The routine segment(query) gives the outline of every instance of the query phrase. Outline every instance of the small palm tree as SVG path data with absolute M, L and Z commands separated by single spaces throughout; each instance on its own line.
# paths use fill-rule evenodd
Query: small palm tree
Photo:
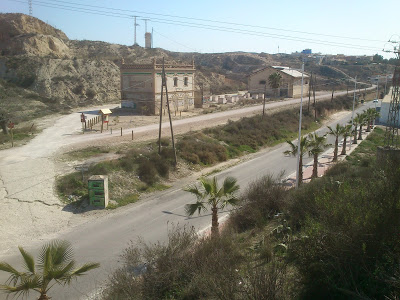
M 354 128 L 353 133 L 354 134 L 353 139 L 353 144 L 357 144 L 357 140 L 358 126 L 362 120 L 361 121 L 361 116 L 358 112 L 356 116 L 356 117 L 353 118 L 353 124 Z
M 231 177 L 226 177 L 221 187 L 219 187 L 216 176 L 212 179 L 202 178 L 200 180 L 200 188 L 196 185 L 186 188 L 185 191 L 189 192 L 196 196 L 197 200 L 196 203 L 186 205 L 185 208 L 187 215 L 192 216 L 197 211 L 199 214 L 203 211 L 207 211 L 207 206 L 211 207 L 212 215 L 212 219 L 211 236 L 216 238 L 219 234 L 218 211 L 224 208 L 228 205 L 234 206 L 238 204 L 239 200 L 236 196 L 236 193 L 240 188 L 235 178 Z
M 312 156 L 314 160 L 313 165 L 312 177 L 310 178 L 317 178 L 318 176 L 318 158 L 321 153 L 323 153 L 324 149 L 325 149 L 331 145 L 326 143 L 326 135 L 320 136 L 317 133 L 313 132 L 315 133 L 309 135 L 308 140 L 309 138 L 309 141 L 308 150 L 310 158 Z
M 303 158 L 307 151 L 308 146 L 309 142 L 307 137 L 305 136 L 301 138 L 300 143 L 299 165 L 297 166 L 299 171 L 299 186 L 303 181 Z M 284 152 L 285 155 L 292 155 L 290 156 L 296 157 L 298 153 L 298 145 L 293 144 L 290 140 L 286 142 L 290 145 L 291 149 Z
M 26 296 L 32 291 L 40 293 L 39 300 L 51 299 L 47 294 L 50 289 L 57 283 L 63 285 L 70 284 L 73 279 L 83 275 L 88 271 L 93 269 L 99 267 L 99 263 L 88 263 L 76 268 L 75 266 L 76 262 L 73 259 L 73 250 L 71 244 L 67 241 L 56 240 L 42 246 L 36 265 L 32 255 L 19 246 L 19 250 L 23 258 L 24 266 L 25 270 L 21 272 L 17 270 L 6 262 L 0 262 L 0 271 L 4 271 L 11 274 L 5 285 L 0 285 L 0 290 L 4 290 L 7 293 L 12 294 Z
M 276 72 L 268 76 L 268 82 L 271 88 L 274 89 L 275 97 L 277 96 L 277 92 L 281 84 L 282 76 L 280 73 Z M 266 100 L 264 96 L 263 109 L 263 116 L 264 118 L 265 110 L 265 102 Z
M 363 113 L 359 115 L 359 123 L 358 123 L 359 125 L 358 140 L 362 140 L 362 126 L 366 125 L 367 123 L 367 116 L 365 112 L 363 112 Z
M 339 138 L 343 133 L 343 128 L 340 124 L 336 124 L 336 127 L 332 128 L 333 127 L 327 126 L 327 127 L 329 131 L 328 134 L 332 135 L 335 137 L 334 154 L 333 160 L 334 162 L 337 161 L 338 155 L 338 146 Z
M 341 155 L 346 155 L 347 138 L 352 135 L 352 127 L 349 123 L 349 125 L 345 125 L 342 132 L 344 139 L 342 147 Z

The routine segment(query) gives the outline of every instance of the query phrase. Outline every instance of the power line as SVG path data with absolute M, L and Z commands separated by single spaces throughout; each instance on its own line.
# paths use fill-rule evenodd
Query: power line
M 332 42 L 320 40 L 300 38 L 291 36 L 286 36 L 250 30 L 209 25 L 196 23 L 162 19 L 158 18 L 154 18 L 150 20 L 154 23 L 182 26 L 195 28 L 212 30 L 216 31 L 236 33 L 256 36 L 273 38 L 301 42 L 311 42 L 315 44 L 362 50 L 367 51 L 381 51 L 381 49 L 373 47 L 360 45 L 340 43 L 338 42 Z M 45 2 L 43 1 L 34 1 L 37 5 L 46 7 L 92 14 L 112 17 L 132 19 L 131 15 L 123 13 L 117 13 L 83 8 Z M 15 2 L 24 3 L 23 1 L 15 0 L 8 0 Z M 68 3 L 70 2 L 60 1 L 59 2 Z M 115 11 L 120 9 L 111 9 Z M 72 5 L 78 5 L 77 3 Z
M 57 1 L 57 3 L 64 3 L 72 5 L 84 6 L 94 8 L 126 12 L 139 13 L 148 15 L 152 15 L 165 17 L 176 18 L 180 19 L 193 20 L 205 22 L 210 22 L 220 24 L 226 24 L 230 25 L 247 27 L 265 29 L 288 32 L 299 33 L 310 35 L 314 35 L 338 38 L 354 40 L 359 40 L 363 41 L 376 42 L 384 43 L 385 41 L 369 39 L 353 37 L 345 36 L 334 35 L 324 34 L 312 32 L 293 30 L 286 29 L 280 28 L 263 26 L 232 22 L 221 21 L 209 19 L 196 18 L 190 17 L 165 14 L 147 12 L 134 10 L 128 10 L 108 7 L 91 5 L 73 2 L 67 1 Z

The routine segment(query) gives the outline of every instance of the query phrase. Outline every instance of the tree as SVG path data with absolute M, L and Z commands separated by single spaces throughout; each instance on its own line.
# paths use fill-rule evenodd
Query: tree
M 358 124 L 359 124 L 358 140 L 362 140 L 362 126 L 367 124 L 367 116 L 364 111 L 362 114 L 356 114 L 359 115 L 359 120 Z
M 211 207 L 212 215 L 212 219 L 211 236 L 216 238 L 219 234 L 218 211 L 224 208 L 228 205 L 234 206 L 238 204 L 239 200 L 235 194 L 240 188 L 235 178 L 231 177 L 226 177 L 221 187 L 219 187 L 216 176 L 212 179 L 202 178 L 200 180 L 200 188 L 196 185 L 187 188 L 184 190 L 196 196 L 197 200 L 196 203 L 186 205 L 185 208 L 187 215 L 192 216 L 197 211 L 199 214 L 203 211 L 207 211 L 207 206 Z
M 358 126 L 362 120 L 361 121 L 361 116 L 358 112 L 356 116 L 356 117 L 353 118 L 353 122 L 354 128 L 353 132 L 354 136 L 353 140 L 353 144 L 357 144 L 357 138 Z
M 8 135 L 8 129 L 9 117 L 5 112 L 1 111 L 0 112 L 0 128 L 2 129 L 3 133 L 3 134 Z
M 270 86 L 274 91 L 275 97 L 277 97 L 277 93 L 279 88 L 281 84 L 282 77 L 280 73 L 276 72 L 268 76 L 268 82 Z M 263 116 L 264 118 L 265 110 L 265 105 L 266 97 L 264 97 L 263 108 Z
M 318 157 L 330 144 L 326 144 L 326 135 L 320 136 L 317 133 L 313 132 L 315 133 L 309 135 L 308 140 L 309 140 L 308 149 L 309 156 L 312 156 L 314 160 L 313 165 L 313 170 L 311 179 L 312 178 L 317 178 L 318 176 Z
M 12 294 L 26 296 L 32 291 L 40 293 L 39 300 L 51 299 L 47 294 L 50 289 L 57 283 L 63 285 L 70 284 L 72 280 L 80 276 L 85 275 L 86 272 L 99 267 L 99 263 L 87 263 L 79 267 L 75 267 L 76 263 L 73 259 L 73 250 L 69 241 L 55 240 L 44 245 L 41 250 L 36 265 L 32 255 L 19 246 L 19 250 L 22 256 L 25 270 L 21 272 L 17 270 L 6 262 L 0 262 L 0 271 L 4 271 L 11 274 L 5 285 L 0 285 L 0 290 L 4 290 L 7 293 Z
M 365 113 L 366 113 L 367 124 L 367 128 L 366 132 L 370 132 L 372 130 L 370 130 L 373 125 L 374 121 L 378 116 L 379 118 L 379 113 L 374 108 L 371 108 L 367 109 Z
M 344 138 L 343 144 L 342 147 L 341 155 L 346 155 L 347 138 L 351 135 L 352 131 L 352 126 L 350 125 L 345 125 L 343 128 L 342 134 Z
M 300 148 L 299 163 L 298 167 L 299 173 L 299 186 L 303 181 L 303 158 L 304 156 L 307 152 L 308 145 L 309 143 L 308 138 L 305 136 L 301 138 L 300 143 Z M 298 145 L 293 144 L 291 141 L 287 141 L 291 148 L 291 150 L 288 150 L 283 153 L 286 155 L 290 155 L 294 157 L 296 157 L 298 152 Z
M 327 126 L 327 127 L 329 131 L 328 135 L 329 134 L 335 137 L 334 154 L 333 160 L 331 161 L 337 161 L 338 153 L 338 146 L 339 138 L 343 133 L 343 128 L 339 123 L 335 125 L 337 126 L 333 128 L 329 126 Z

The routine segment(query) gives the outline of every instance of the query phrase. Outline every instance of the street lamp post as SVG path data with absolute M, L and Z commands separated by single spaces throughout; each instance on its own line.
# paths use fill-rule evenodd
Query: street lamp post
M 303 92 L 304 74 L 304 62 L 303 60 L 302 67 L 302 73 L 301 92 L 300 112 L 299 123 L 299 134 L 298 139 L 297 154 L 297 158 L 296 177 L 296 188 L 300 187 L 299 186 L 299 180 L 300 168 L 302 168 L 302 166 L 299 166 L 300 157 L 300 153 L 301 135 L 302 113 Z
M 351 127 L 354 131 L 355 128 L 354 127 L 354 117 L 355 101 L 356 96 L 357 82 L 357 77 L 356 75 L 354 81 L 355 83 L 353 97 L 353 103 L 352 114 L 351 123 Z M 350 144 L 349 142 L 350 148 L 348 149 L 352 150 L 351 149 L 352 142 L 350 138 Z

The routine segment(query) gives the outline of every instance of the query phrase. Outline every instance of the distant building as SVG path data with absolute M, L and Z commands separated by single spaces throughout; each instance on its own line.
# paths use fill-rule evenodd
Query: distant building
M 305 49 L 300 53 L 305 54 L 312 54 L 312 50 L 310 49 Z
M 300 71 L 292 69 L 288 67 L 276 66 L 268 66 L 264 68 L 254 72 L 248 76 L 248 90 L 251 95 L 256 94 L 260 94 L 265 93 L 269 97 L 273 95 L 274 93 L 268 82 L 268 78 L 271 74 L 276 73 L 281 74 L 282 78 L 281 85 L 279 91 L 279 97 L 290 97 L 295 98 L 301 96 L 301 82 L 302 74 Z M 309 88 L 309 76 L 305 74 L 304 75 L 303 95 L 307 95 Z
M 132 108 L 140 113 L 151 114 L 159 114 L 160 110 L 162 75 L 162 64 L 158 64 L 154 58 L 153 63 L 147 64 L 125 64 L 123 61 L 120 68 L 121 82 L 121 107 L 126 108 Z M 165 66 L 168 93 L 171 111 L 177 111 L 190 109 L 194 107 L 194 91 L 195 69 L 194 62 L 191 64 L 174 64 L 166 63 Z M 163 104 L 165 110 L 166 104 L 165 91 L 164 89 Z
M 149 49 L 152 48 L 152 34 L 148 32 L 146 32 L 145 35 L 145 48 Z

